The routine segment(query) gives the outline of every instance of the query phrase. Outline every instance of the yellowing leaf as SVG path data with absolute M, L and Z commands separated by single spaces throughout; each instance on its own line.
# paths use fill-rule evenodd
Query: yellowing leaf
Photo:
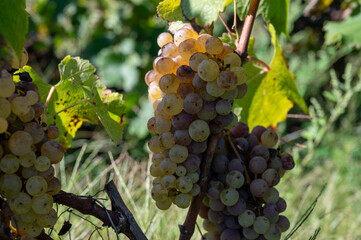
M 161 2 L 160 2 L 157 8 L 157 16 L 171 22 L 176 21 L 184 21 L 184 17 L 183 17 L 181 8 L 180 3 L 181 5 L 181 0 L 165 0 Z
M 277 36 L 274 28 L 270 23 L 269 30 L 272 37 L 272 43 L 275 48 L 274 56 L 270 64 L 270 71 L 263 73 L 259 65 L 252 62 L 246 63 L 245 68 L 248 74 L 248 92 L 244 98 L 235 101 L 235 107 L 242 107 L 241 120 L 247 122 L 251 129 L 255 126 L 260 125 L 268 127 L 268 126 L 275 125 L 281 121 L 285 120 L 288 112 L 293 106 L 294 102 L 306 113 L 308 113 L 308 108 L 304 101 L 298 92 L 294 75 L 289 70 L 281 48 L 277 41 Z M 250 40 L 250 47 L 254 43 Z

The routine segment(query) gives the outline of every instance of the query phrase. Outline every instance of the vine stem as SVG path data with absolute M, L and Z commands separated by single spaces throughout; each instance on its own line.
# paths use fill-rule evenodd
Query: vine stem
M 180 235 L 179 240 L 190 240 L 191 236 L 193 235 L 197 218 L 202 202 L 203 198 L 206 194 L 209 179 L 210 175 L 210 170 L 213 158 L 216 148 L 216 146 L 221 135 L 221 133 L 212 135 L 209 141 L 207 149 L 203 157 L 201 167 L 201 174 L 200 178 L 199 183 L 201 189 L 200 194 L 195 197 L 192 201 L 187 214 L 184 224 L 180 226 Z
M 232 42 L 235 44 L 237 44 L 235 39 L 230 29 L 229 28 L 221 15 L 222 14 L 219 14 L 219 18 L 226 29 L 228 33 L 232 39 Z
M 242 60 L 244 63 L 247 59 L 247 49 L 249 40 L 253 25 L 257 12 L 260 1 L 261 0 L 251 0 L 250 6 L 243 26 L 239 42 L 238 43 L 236 51 L 240 56 Z

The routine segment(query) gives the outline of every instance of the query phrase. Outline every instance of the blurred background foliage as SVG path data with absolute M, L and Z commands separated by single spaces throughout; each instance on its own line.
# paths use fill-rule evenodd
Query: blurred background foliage
M 147 99 L 147 87 L 144 81 L 144 75 L 152 66 L 152 62 L 159 50 L 155 40 L 160 33 L 167 30 L 167 23 L 156 17 L 156 7 L 159 1 L 153 0 L 27 0 L 27 9 L 30 14 L 29 34 L 26 44 L 30 59 L 28 64 L 33 67 L 44 80 L 53 83 L 58 81 L 57 63 L 67 55 L 78 56 L 90 60 L 97 68 L 97 73 L 107 86 L 124 94 L 127 112 L 124 118 L 125 130 L 123 142 L 117 146 L 112 144 L 100 127 L 84 126 L 78 133 L 73 145 L 59 169 L 63 184 L 75 193 L 81 190 L 83 194 L 93 194 L 104 186 L 104 179 L 110 179 L 113 175 L 110 170 L 119 168 L 122 174 L 117 174 L 121 189 L 127 193 L 126 201 L 151 239 L 175 239 L 178 234 L 177 224 L 181 223 L 185 213 L 174 209 L 166 216 L 152 207 L 152 201 L 144 195 L 144 191 L 149 191 L 149 182 L 144 187 L 148 161 L 143 161 L 135 168 L 137 159 L 145 159 L 148 155 L 145 143 L 148 136 L 146 122 L 154 112 Z M 361 103 L 361 81 L 359 76 L 361 65 L 361 39 L 360 0 L 291 0 L 288 20 L 290 37 L 281 34 L 280 38 L 290 70 L 295 74 L 300 93 L 310 107 L 312 119 L 290 118 L 279 124 L 278 130 L 282 138 L 283 147 L 294 154 L 298 164 L 294 171 L 289 172 L 279 190 L 290 204 L 286 214 L 294 222 L 309 205 L 327 182 L 328 184 L 314 212 L 294 239 L 304 239 L 320 227 L 319 239 L 361 239 L 361 205 L 359 201 L 361 194 Z M 273 53 L 265 23 L 260 18 L 256 20 L 252 35 L 256 38 L 255 50 L 259 59 L 269 63 Z M 222 15 L 230 27 L 233 23 L 233 6 L 229 6 Z M 218 20 L 215 25 L 214 34 L 220 36 L 226 30 Z M 82 231 L 87 225 L 78 225 L 79 236 L 89 236 L 91 231 Z M 122 153 L 116 161 L 109 162 L 109 151 L 116 157 Z M 141 177 L 135 179 L 132 175 L 137 168 Z M 289 114 L 300 114 L 301 110 L 296 107 Z M 176 222 L 171 230 L 167 224 L 171 221 Z M 86 144 L 88 150 L 82 150 Z

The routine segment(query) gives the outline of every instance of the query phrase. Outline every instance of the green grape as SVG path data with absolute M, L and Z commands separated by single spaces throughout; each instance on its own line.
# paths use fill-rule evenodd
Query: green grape
M 54 227 L 54 226 L 56 223 L 58 218 L 57 213 L 54 209 L 52 209 L 46 214 L 38 215 L 38 217 L 36 219 L 38 225 L 44 228 L 49 228 Z
M 25 96 L 28 101 L 29 101 L 30 105 L 34 105 L 36 103 L 40 100 L 39 97 L 39 96 L 35 91 L 29 90 L 27 91 Z
M 231 67 L 230 71 L 234 72 L 236 74 L 237 78 L 238 82 L 237 80 L 237 85 L 242 85 L 240 84 L 246 83 L 247 77 L 246 71 L 241 67 L 235 66 L 236 67 Z
M 20 215 L 20 219 L 25 223 L 31 223 L 35 221 L 36 221 L 37 215 L 32 211 L 31 206 L 31 198 L 30 201 L 30 206 L 29 204 L 30 208 L 29 211 L 25 212 L 25 213 Z
M 220 88 L 226 90 L 231 90 L 235 88 L 236 88 L 238 80 L 237 81 L 237 76 L 234 72 L 230 71 L 222 71 L 217 78 L 217 83 Z
M 193 186 L 190 192 L 188 193 L 193 197 L 199 195 L 201 190 L 199 185 L 197 184 L 193 184 Z
M 221 40 L 219 38 L 215 37 L 211 36 L 213 37 L 208 38 L 205 43 L 205 48 L 207 52 L 207 53 L 216 55 L 222 53 L 223 49 L 223 44 Z
M 51 195 L 47 194 L 44 194 L 40 196 L 34 196 L 31 201 L 31 207 L 32 209 L 35 213 L 40 215 L 49 213 L 52 209 L 53 203 L 53 199 Z
M 181 42 L 185 41 L 186 39 L 195 38 L 196 38 L 196 34 L 191 29 L 185 28 L 184 27 L 180 29 L 174 34 L 174 43 L 178 46 L 179 46 Z
M 188 194 L 182 193 L 179 194 L 175 197 L 174 202 L 179 208 L 184 208 L 184 209 L 188 207 L 189 207 L 191 200 Z
M 201 142 L 205 141 L 208 137 L 210 133 L 210 129 L 208 125 L 208 123 L 203 120 L 196 120 L 192 122 L 189 127 L 189 134 L 192 139 L 197 142 Z
M 169 209 L 172 203 L 172 202 L 171 198 L 167 197 L 163 197 L 165 198 L 160 199 L 162 200 L 156 201 L 156 206 L 161 210 L 165 210 Z
M 180 165 L 178 167 L 177 165 L 176 174 L 177 176 L 182 177 L 186 175 L 187 174 L 187 170 L 184 166 Z
M 268 231 L 264 234 L 264 237 L 268 240 L 277 240 L 281 239 L 281 231 L 278 225 L 276 224 L 271 224 Z
M 8 174 L 15 173 L 19 168 L 19 160 L 15 155 L 11 154 L 7 154 L 2 158 L 1 159 L 0 164 L 0 168 L 3 172 Z
M 30 108 L 30 104 L 26 97 L 20 96 L 18 96 L 11 100 L 11 108 L 13 113 L 18 116 L 21 115 L 23 115 L 29 112 Z
M 168 149 L 172 148 L 174 146 L 175 142 L 173 134 L 170 132 L 164 132 L 166 133 L 162 133 L 159 137 L 161 145 L 163 148 Z
M 225 91 L 225 93 L 220 97 L 223 99 L 232 101 L 233 100 L 237 97 L 238 93 L 238 88 L 233 88 L 235 89 Z
M 18 116 L 21 121 L 25 123 L 29 122 L 33 120 L 35 116 L 35 110 L 33 108 L 29 108 L 29 111 L 25 114 L 20 115 Z
M 246 209 L 243 213 L 238 216 L 238 222 L 242 227 L 246 228 L 252 226 L 254 222 L 256 217 L 253 211 Z
M 224 60 L 225 56 L 230 53 L 233 53 L 234 51 L 234 50 L 229 44 L 225 43 L 223 43 L 223 49 L 221 53 L 216 55 L 217 59 Z
M 206 34 L 200 34 L 197 39 L 198 42 L 201 48 L 200 52 L 201 51 L 202 52 L 206 52 L 205 45 L 206 41 L 211 37 L 213 36 L 209 34 L 204 33 Z
M 14 93 L 15 89 L 15 85 L 13 81 L 11 76 L 3 76 L 1 77 L 0 78 L 0 96 L 1 98 L 5 98 L 9 97 Z
M 195 39 L 191 38 L 185 40 L 179 44 L 178 49 L 179 54 L 185 59 L 189 59 L 193 54 L 198 52 L 200 49 L 199 43 Z
M 192 173 L 188 173 L 186 176 L 191 179 L 193 183 L 197 183 L 199 181 L 199 177 L 200 177 L 198 173 L 196 172 L 190 172 Z
M 162 76 L 159 81 L 159 87 L 161 91 L 167 94 L 170 93 L 175 93 L 177 90 L 179 86 L 180 82 L 176 75 L 172 74 L 167 74 L 163 76 Z
M 40 235 L 43 229 L 43 228 L 38 225 L 38 224 L 34 222 L 35 223 L 29 223 L 25 225 L 25 229 L 26 233 L 32 237 L 36 237 Z
M 230 188 L 226 188 L 228 189 L 223 189 L 220 194 L 220 199 L 224 205 L 228 206 L 232 206 L 236 204 L 239 198 L 239 194 L 236 189 Z
M 278 141 L 278 137 L 277 133 L 273 130 L 271 129 L 267 129 L 261 136 L 261 144 L 266 146 L 267 148 L 271 148 L 275 146 L 276 145 Z
M 0 117 L 5 119 L 9 117 L 11 113 L 11 106 L 10 102 L 6 99 L 4 98 L 0 98 Z
M 155 163 L 151 164 L 150 168 L 150 172 L 151 176 L 156 177 L 160 177 L 162 174 L 162 172 L 160 168 L 160 164 L 156 164 Z
M 273 188 L 269 188 L 268 192 L 262 197 L 265 202 L 268 203 L 277 203 L 277 202 L 279 198 L 279 193 L 277 189 Z
M 169 152 L 170 160 L 174 162 L 175 163 L 181 163 L 183 162 L 187 159 L 188 155 L 188 151 L 187 147 L 181 145 L 175 144 L 170 150 Z
M 208 82 L 206 86 L 207 93 L 212 96 L 214 97 L 218 97 L 222 96 L 225 92 L 225 90 L 219 87 L 219 86 L 216 81 L 212 81 L 214 82 Z
M 259 236 L 259 234 L 254 231 L 253 228 L 243 228 L 242 232 L 244 237 L 249 240 L 256 240 Z
M 226 182 L 228 186 L 235 189 L 239 188 L 243 186 L 245 180 L 242 172 L 235 170 L 233 170 L 228 173 L 226 177 Z
M 158 117 L 156 118 L 155 119 L 155 126 L 154 124 L 155 133 L 160 134 L 167 132 L 169 132 L 171 129 L 171 123 L 170 119 L 167 119 L 162 117 Z
M 171 58 L 165 57 L 161 57 L 155 64 L 155 70 L 159 73 L 163 75 L 168 74 L 175 73 L 177 69 L 177 63 Z
M 8 144 L 10 151 L 14 154 L 18 156 L 22 156 L 28 154 L 30 151 L 31 153 L 31 145 L 33 144 L 33 140 L 30 134 L 24 131 L 17 131 L 11 135 L 9 139 Z
M 237 66 L 241 66 L 242 62 L 240 56 L 238 54 L 231 52 L 233 53 L 229 53 L 224 56 L 224 63 L 225 65 L 230 67 L 231 68 Z
M 60 143 L 59 143 L 55 141 L 46 141 L 41 147 L 41 155 L 49 158 L 51 162 L 51 164 L 55 164 L 61 161 L 64 155 L 64 150 Z
M 25 125 L 24 131 L 30 134 L 33 140 L 34 145 L 35 144 L 39 143 L 44 139 L 45 135 L 45 133 L 41 125 L 35 122 L 31 122 Z
M 267 218 L 263 216 L 257 216 L 253 224 L 253 228 L 255 232 L 259 234 L 263 234 L 267 232 L 270 226 L 270 222 L 269 222 L 268 218 Z
M 148 146 L 151 152 L 156 153 L 162 153 L 164 150 L 163 146 L 161 144 L 160 137 L 158 136 L 153 136 L 152 138 L 148 140 Z
M 43 178 L 39 176 L 33 176 L 27 180 L 25 187 L 28 194 L 35 197 L 36 196 L 40 196 L 46 193 L 47 191 L 48 186 L 46 180 Z
M 45 156 L 40 156 L 36 158 L 34 162 L 34 166 L 37 171 L 42 172 L 47 171 L 51 165 L 49 158 Z
M 32 177 L 37 175 L 37 171 L 34 166 L 30 166 L 32 167 L 25 167 L 21 170 L 21 174 L 22 178 L 27 179 L 31 178 Z
M 161 173 L 169 175 L 174 174 L 176 170 L 177 166 L 177 164 L 172 161 L 168 158 L 164 159 L 161 163 L 159 167 L 160 167 L 160 169 Z
M 157 99 L 158 99 L 162 97 L 161 94 L 161 90 L 158 84 L 159 83 L 153 82 L 151 83 L 150 84 L 148 89 L 148 93 L 154 100 Z
M 14 174 L 5 174 L 0 177 L 0 194 L 4 197 L 8 199 L 15 197 L 18 195 L 22 188 L 22 183 L 21 178 Z
M 231 102 L 227 100 L 224 100 L 220 99 L 222 100 L 218 100 L 216 104 L 216 112 L 221 115 L 228 115 L 232 110 L 232 104 Z
M 8 127 L 8 122 L 5 118 L 1 117 L 0 118 L 0 134 L 5 133 L 7 131 Z
M 208 59 L 207 55 L 201 52 L 197 52 L 195 53 L 190 57 L 189 61 L 189 65 L 193 70 L 194 71 L 198 71 L 198 67 L 200 63 L 204 60 L 207 60 Z M 200 49 L 200 46 L 199 47 Z
M 163 57 L 167 57 L 171 58 L 175 57 L 179 54 L 178 51 L 178 47 L 173 43 L 175 42 L 169 42 L 163 46 L 161 50 L 161 53 Z
M 161 179 L 161 184 L 168 189 L 171 188 L 173 188 L 175 185 L 176 177 L 173 175 L 164 175 Z
M 61 183 L 59 179 L 55 177 L 52 178 L 52 179 L 48 181 L 48 184 L 47 193 L 53 196 L 54 195 L 60 192 L 61 188 Z
M 164 32 L 160 34 L 159 35 L 157 39 L 157 43 L 160 48 L 161 48 L 166 44 L 170 42 L 172 42 L 173 38 L 171 34 L 167 32 Z
M 167 114 L 171 116 L 177 115 L 178 114 L 182 111 L 183 107 L 183 101 L 179 94 L 171 93 L 170 94 L 166 94 L 163 98 L 162 103 L 162 110 Z
M 27 154 L 19 157 L 19 161 L 20 165 L 26 168 L 28 168 L 32 166 L 33 166 L 34 162 L 36 158 L 36 156 L 35 152 L 32 151 Z
M 31 208 L 31 197 L 27 194 L 23 192 L 20 192 L 16 197 L 11 199 L 9 202 L 10 207 L 12 211 L 16 214 L 24 214 L 30 210 Z
M 152 162 L 156 164 L 160 164 L 163 159 L 164 161 L 165 157 L 162 153 L 157 153 L 159 154 L 154 154 L 152 157 Z
M 181 176 L 183 177 L 179 177 L 176 181 L 176 186 L 179 191 L 183 193 L 189 193 L 187 192 L 191 191 L 192 187 L 193 187 L 193 183 L 191 179 L 185 176 Z
M 207 60 L 203 60 L 198 66 L 198 73 L 202 80 L 209 82 L 216 80 L 219 74 L 219 68 L 218 64 L 214 60 L 208 59 Z

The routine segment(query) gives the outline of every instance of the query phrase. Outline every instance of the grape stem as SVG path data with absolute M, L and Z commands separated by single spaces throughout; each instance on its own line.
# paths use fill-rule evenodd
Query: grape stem
M 221 135 L 221 133 L 212 135 L 209 141 L 207 149 L 203 156 L 202 162 L 201 169 L 200 179 L 198 183 L 201 189 L 200 194 L 195 197 L 192 201 L 187 214 L 184 224 L 179 226 L 180 230 L 180 235 L 179 240 L 189 240 L 194 232 L 196 222 L 197 218 L 202 202 L 203 198 L 206 194 L 210 175 L 210 171 L 213 158 L 219 138 Z
M 250 6 L 243 26 L 239 42 L 238 42 L 236 51 L 240 56 L 242 60 L 242 63 L 246 62 L 248 53 L 247 54 L 247 49 L 249 40 L 253 25 L 257 12 L 260 1 L 261 0 L 251 0 Z
M 232 39 L 232 41 L 235 45 L 236 43 L 236 41 L 230 29 L 229 28 L 221 15 L 222 14 L 219 14 L 219 18 L 226 29 L 228 33 Z

